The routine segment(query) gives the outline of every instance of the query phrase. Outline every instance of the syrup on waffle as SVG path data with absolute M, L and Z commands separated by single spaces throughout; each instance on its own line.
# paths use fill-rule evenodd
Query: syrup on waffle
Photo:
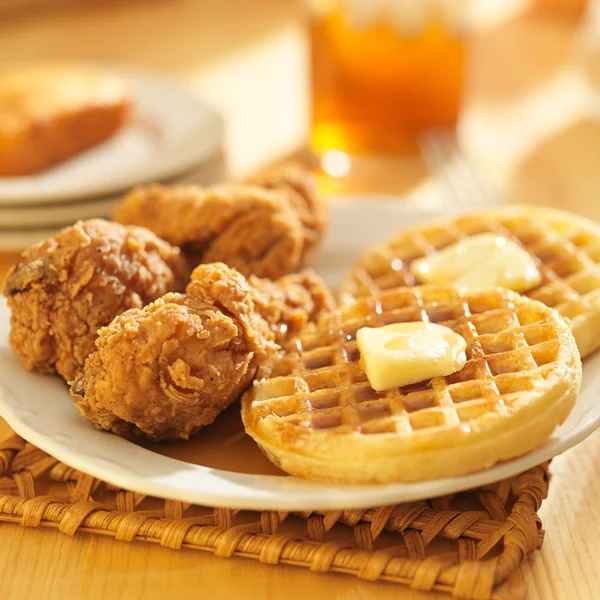
M 422 286 L 397 288 L 361 298 L 324 316 L 317 326 L 308 327 L 281 354 L 262 367 L 252 389 L 242 399 L 242 415 L 246 430 L 274 463 L 292 475 L 335 482 L 364 483 L 420 480 L 456 476 L 489 467 L 497 462 L 523 454 L 540 445 L 569 414 L 578 393 L 581 377 L 581 363 L 572 333 L 565 320 L 547 306 L 501 288 L 462 291 L 451 287 Z M 407 387 L 378 392 L 372 389 L 360 364 L 355 337 L 358 329 L 412 321 L 441 323 L 464 337 L 467 343 L 467 364 L 458 372 Z
M 535 258 L 542 276 L 542 284 L 529 291 L 526 295 L 556 309 L 570 321 L 581 355 L 585 357 L 600 346 L 600 226 L 586 219 L 567 212 L 547 208 L 520 206 L 509 206 L 468 214 L 461 217 L 402 231 L 393 239 L 370 250 L 356 262 L 342 286 L 340 296 L 342 302 L 349 303 L 359 297 L 399 286 L 414 286 L 418 283 L 410 271 L 410 262 L 429 255 L 466 237 L 485 232 L 493 232 L 521 245 Z

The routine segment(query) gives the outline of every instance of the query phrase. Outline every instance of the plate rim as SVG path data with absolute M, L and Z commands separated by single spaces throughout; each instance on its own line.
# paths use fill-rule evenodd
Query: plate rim
M 600 405 L 587 412 L 582 426 L 552 444 L 547 443 L 533 452 L 485 470 L 457 478 L 432 480 L 423 482 L 362 485 L 323 484 L 290 476 L 258 475 L 219 470 L 164 456 L 120 438 L 126 444 L 130 444 L 141 454 L 140 458 L 151 457 L 155 460 L 157 456 L 176 466 L 181 465 L 210 479 L 210 471 L 242 485 L 247 492 L 246 496 L 235 504 L 221 494 L 213 492 L 208 485 L 206 489 L 171 487 L 166 494 L 164 483 L 137 475 L 134 466 L 127 472 L 116 469 L 112 471 L 101 466 L 103 459 L 87 462 L 86 455 L 69 451 L 64 445 L 41 433 L 18 416 L 16 411 L 4 401 L 5 396 L 12 395 L 0 381 L 0 405 L 3 417 L 15 433 L 50 455 L 69 466 L 115 486 L 151 496 L 203 505 L 248 510 L 318 510 L 355 509 L 416 501 L 459 492 L 494 483 L 523 472 L 553 458 L 580 443 L 600 427 Z M 277 492 L 271 489 L 262 489 L 266 494 L 256 493 L 257 485 L 269 480 L 298 482 L 300 487 L 310 488 L 303 493 L 301 489 L 283 491 L 284 496 L 270 497 Z M 98 435 L 107 436 L 111 434 L 94 430 Z M 327 494 L 334 490 L 335 496 L 327 498 Z M 428 491 L 416 491 L 424 488 Z M 370 499 L 365 502 L 365 495 Z

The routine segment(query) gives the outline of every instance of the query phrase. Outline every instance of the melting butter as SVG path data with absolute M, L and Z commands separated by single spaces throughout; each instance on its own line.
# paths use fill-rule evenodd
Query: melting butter
M 422 322 L 412 322 L 394 324 L 376 328 L 362 328 L 358 330 L 356 338 L 360 355 L 360 365 L 365 372 L 372 388 L 379 391 L 413 384 L 439 376 L 449 375 L 463 368 L 466 362 L 466 342 L 463 337 L 446 327 L 435 324 Z
M 414 261 L 410 266 L 411 272 L 420 283 L 449 284 L 467 288 L 486 287 L 504 287 L 519 292 L 525 292 L 538 286 L 542 279 L 533 257 L 522 247 L 508 239 L 493 233 L 483 233 L 466 238 L 431 255 Z

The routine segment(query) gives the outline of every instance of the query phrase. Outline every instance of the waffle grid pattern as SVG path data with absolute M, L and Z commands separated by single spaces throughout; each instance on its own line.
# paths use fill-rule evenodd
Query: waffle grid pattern
M 523 582 L 517 574 L 519 567 L 533 551 L 541 547 L 544 535 L 537 512 L 549 489 L 547 465 L 539 466 L 513 478 L 463 494 L 414 503 L 365 509 L 299 513 L 246 511 L 198 506 L 154 498 L 117 488 L 70 468 L 15 435 L 0 443 L 0 528 L 4 523 L 55 530 L 70 536 L 83 533 L 113 537 L 116 541 L 153 543 L 175 550 L 184 548 L 211 553 L 221 558 L 241 557 L 272 565 L 285 564 L 320 572 L 330 572 L 410 586 L 414 590 L 445 592 L 457 597 L 485 600 L 511 600 L 524 597 Z
M 417 284 L 409 270 L 410 262 L 433 253 L 472 235 L 487 232 L 497 233 L 521 245 L 532 255 L 538 259 L 538 268 L 542 276 L 542 283 L 526 295 L 558 310 L 572 321 L 588 313 L 590 295 L 600 288 L 600 237 L 597 233 L 558 219 L 546 219 L 526 214 L 508 214 L 503 217 L 496 214 L 479 213 L 440 225 L 405 231 L 389 243 L 374 248 L 356 263 L 341 290 L 341 301 L 348 303 L 361 296 L 377 293 L 383 290 L 405 285 L 412 286 Z
M 330 429 L 338 433 L 355 433 L 370 434 L 391 433 L 402 435 L 457 426 L 468 428 L 470 422 L 490 413 L 505 414 L 524 391 L 532 390 L 558 357 L 559 343 L 556 329 L 548 319 L 548 311 L 540 305 L 519 300 L 517 295 L 505 290 L 498 290 L 493 293 L 462 292 L 452 288 L 425 287 L 391 289 L 373 297 L 365 297 L 332 313 L 314 329 L 306 330 L 281 359 L 267 365 L 259 375 L 266 378 L 255 383 L 252 410 L 258 419 L 277 418 L 281 425 L 316 430 Z M 463 336 L 467 342 L 467 362 L 463 370 L 446 377 L 438 377 L 421 384 L 379 392 L 372 390 L 358 362 L 359 356 L 355 339 L 356 331 L 363 326 L 375 327 L 407 321 L 422 321 L 442 324 Z

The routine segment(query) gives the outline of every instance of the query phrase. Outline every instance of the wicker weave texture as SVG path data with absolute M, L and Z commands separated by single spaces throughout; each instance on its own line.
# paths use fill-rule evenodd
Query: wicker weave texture
M 29 527 L 50 527 L 72 536 L 79 532 L 107 535 L 124 542 L 145 541 L 177 550 L 184 548 L 209 552 L 221 557 L 244 557 L 270 564 L 289 564 L 319 572 L 343 573 L 367 580 L 380 580 L 408 586 L 416 590 L 445 592 L 462 598 L 507 600 L 514 597 L 514 585 L 505 585 L 528 555 L 541 547 L 543 532 L 537 512 L 548 490 L 548 465 L 540 466 L 502 482 L 466 493 L 420 502 L 368 509 L 302 513 L 241 511 L 234 509 L 202 507 L 169 500 L 162 500 L 117 488 L 70 468 L 17 436 L 0 443 L 0 522 L 16 523 Z

